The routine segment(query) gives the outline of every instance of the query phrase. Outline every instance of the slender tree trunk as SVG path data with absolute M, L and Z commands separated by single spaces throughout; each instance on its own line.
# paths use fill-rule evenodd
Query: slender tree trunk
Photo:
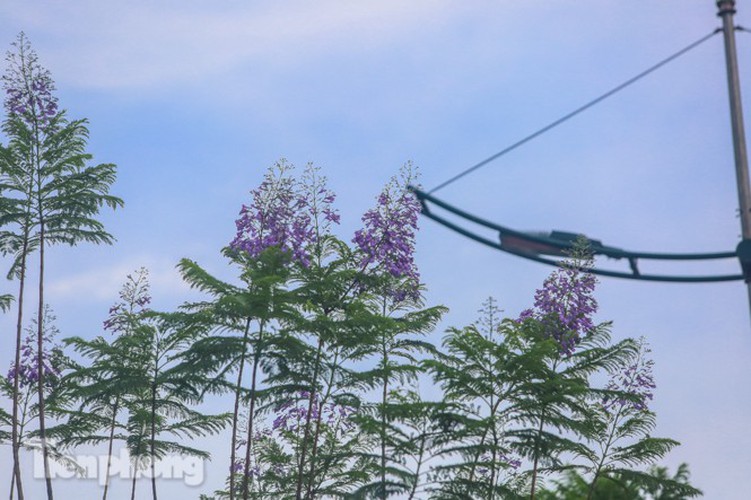
M 328 393 L 318 404 L 315 421 L 315 430 L 313 434 L 313 444 L 310 455 L 310 466 L 309 479 L 306 490 L 305 499 L 313 499 L 314 480 L 315 476 L 319 471 L 316 468 L 316 462 L 318 450 L 318 442 L 320 434 L 322 414 L 324 401 L 328 399 Z M 322 476 L 317 486 L 320 486 L 323 482 L 325 478 Z
M 116 425 L 116 418 L 119 407 L 120 399 L 118 395 L 113 406 L 113 413 L 110 428 L 110 432 L 108 444 L 108 452 L 107 463 L 105 473 L 105 482 L 102 500 L 106 500 L 108 491 L 110 476 L 110 470 L 112 457 L 115 427 Z
M 10 496 L 10 500 L 13 500 L 14 498 L 14 490 L 16 477 L 14 472 L 11 477 Z
M 609 452 L 612 445 L 619 420 L 624 407 L 621 405 L 618 410 L 618 412 L 614 418 L 612 424 L 605 446 L 602 450 L 603 452 L 601 459 L 597 466 L 594 476 L 587 495 L 587 500 L 592 500 L 596 487 L 596 483 L 602 471 L 602 469 Z
M 310 435 L 311 418 L 313 406 L 316 394 L 316 385 L 320 367 L 320 362 L 323 346 L 323 339 L 319 335 L 319 339 L 314 367 L 314 371 L 310 389 L 308 409 L 306 417 L 306 421 L 298 467 L 298 475 L 296 489 L 296 500 L 302 500 L 302 493 L 304 474 L 304 468 L 307 450 L 307 446 Z
M 140 427 L 138 432 L 136 444 L 134 447 L 136 454 L 135 459 L 132 455 L 130 458 L 133 465 L 132 469 L 133 471 L 133 477 L 131 489 L 131 500 L 135 500 L 135 495 L 136 483 L 138 476 L 139 468 L 142 462 L 144 453 L 142 449 L 142 442 L 145 436 L 146 430 L 146 426 L 138 426 Z
M 545 405 L 542 409 L 540 416 L 540 423 L 538 428 L 537 437 L 535 444 L 532 477 L 530 496 L 530 500 L 534 500 L 536 487 L 538 476 L 538 467 L 540 455 L 540 442 L 542 438 L 542 433 L 544 429 L 544 423 L 546 408 Z M 554 360 L 552 367 L 552 372 L 556 377 L 559 360 Z
M 131 490 L 131 499 L 129 500 L 135 500 L 135 494 L 136 482 L 138 469 L 135 465 L 133 468 L 133 476 Z
M 417 488 L 419 485 L 421 469 L 423 462 L 423 456 L 424 458 L 426 440 L 425 433 L 429 431 L 424 424 L 422 430 L 421 428 L 422 435 L 420 439 L 420 445 L 418 454 L 418 458 L 415 471 L 415 478 L 409 495 L 408 500 L 413 500 L 415 496 Z
M 40 212 L 40 243 L 39 249 L 40 253 L 39 278 L 39 289 L 37 327 L 37 347 L 38 351 L 37 355 L 38 373 L 37 389 L 38 395 L 39 431 L 42 446 L 46 489 L 47 496 L 48 500 L 53 500 L 53 494 L 49 461 L 49 450 L 46 438 L 45 413 L 44 382 L 44 360 L 43 356 L 44 352 L 44 279 L 44 256 L 45 232 L 44 221 Z
M 477 462 L 480 457 L 479 451 L 475 456 L 474 462 L 472 465 L 470 472 L 470 481 L 474 480 L 474 476 L 477 466 Z M 479 444 L 481 448 L 484 445 L 489 433 L 489 427 L 484 427 Z M 491 414 L 495 414 L 499 405 L 503 400 L 499 398 L 491 409 L 490 412 Z
M 253 354 L 253 364 L 251 378 L 251 386 L 250 391 L 251 397 L 250 402 L 247 431 L 247 438 L 244 471 L 242 487 L 243 493 L 243 500 L 248 500 L 249 495 L 250 467 L 251 449 L 253 442 L 254 417 L 256 398 L 257 378 L 258 366 L 260 361 L 261 347 L 265 324 L 265 320 L 261 320 L 259 324 L 259 330 L 258 339 Z
M 381 498 L 385 500 L 387 496 L 386 493 L 386 428 L 387 424 L 386 419 L 386 412 L 388 384 L 388 353 L 386 347 L 385 340 L 384 338 L 383 349 L 383 365 L 384 373 L 381 406 L 382 404 L 381 413 Z
M 247 352 L 247 341 L 249 334 L 251 319 L 247 318 L 244 334 L 239 368 L 236 386 L 232 425 L 232 430 L 230 464 L 230 477 L 229 496 L 230 500 L 234 500 L 235 496 L 235 473 L 234 468 L 236 459 L 237 435 L 237 430 L 239 414 L 240 399 L 245 360 Z
M 381 469 L 380 473 L 381 477 L 381 499 L 385 500 L 387 496 L 386 491 L 386 433 L 387 421 L 386 410 L 388 390 L 389 375 L 388 364 L 388 350 L 386 337 L 387 333 L 384 330 L 382 340 L 383 381 L 381 407 L 381 433 L 380 437 L 381 445 L 381 454 L 380 461 Z M 387 317 L 387 303 L 385 297 L 382 306 L 382 316 Z
M 493 444 L 491 467 L 490 486 L 490 492 L 489 496 L 490 500 L 494 500 L 495 496 L 495 487 L 497 471 L 496 466 L 499 443 L 499 439 L 496 421 L 496 414 L 498 406 L 495 402 L 495 384 L 491 380 L 490 407 L 490 414 L 489 416 L 491 425 Z M 492 335 L 495 329 L 492 316 L 488 328 L 488 334 L 487 339 L 492 345 L 493 341 Z M 487 371 L 489 373 L 494 373 L 494 366 L 492 353 L 489 353 Z M 502 398 L 501 394 L 503 393 L 502 387 L 499 387 L 499 395 L 498 402 Z
M 326 385 L 326 392 L 318 404 L 318 409 L 316 413 L 315 428 L 313 439 L 313 447 L 311 451 L 310 460 L 311 464 L 310 467 L 309 480 L 305 498 L 312 499 L 314 494 L 314 479 L 317 472 L 316 466 L 319 440 L 324 405 L 330 398 L 335 377 L 335 373 L 338 360 L 339 350 L 335 352 L 329 379 Z M 322 476 L 315 487 L 319 487 L 325 481 L 325 476 Z
M 152 382 L 151 395 L 151 407 L 150 440 L 150 458 L 151 480 L 152 494 L 153 500 L 157 500 L 156 480 L 155 469 L 155 463 L 156 459 L 155 448 L 156 422 L 156 391 L 157 393 L 156 385 L 158 373 L 158 360 L 154 368 L 154 381 Z
M 13 500 L 14 484 L 18 492 L 18 500 L 24 500 L 24 495 L 20 472 L 20 455 L 19 416 L 18 411 L 19 407 L 20 387 L 19 373 L 21 348 L 24 294 L 26 267 L 26 257 L 28 249 L 28 229 L 24 229 L 24 235 L 20 271 L 19 282 L 18 307 L 16 331 L 16 346 L 14 366 L 16 371 L 13 386 L 12 438 L 13 470 L 13 476 L 14 480 L 11 485 L 10 495 L 10 499 Z
M 310 466 L 309 479 L 306 490 L 305 499 L 312 499 L 314 494 L 314 487 L 320 487 L 326 478 L 323 474 L 317 484 L 314 481 L 316 474 L 320 472 L 316 467 L 319 448 L 318 447 L 321 425 L 321 414 L 323 410 L 323 399 L 318 405 L 317 414 L 315 424 L 315 430 L 313 436 L 313 444 L 310 455 Z
M 27 424 L 28 423 L 27 418 L 29 406 L 29 401 L 33 394 L 28 393 L 24 399 L 20 413 L 20 417 L 18 430 L 19 442 L 23 442 L 26 436 L 24 432 Z M 11 486 L 11 500 L 13 496 L 14 492 L 13 485 L 15 482 Z M 15 475 L 11 476 L 15 479 Z
M 596 473 L 595 473 L 591 484 L 588 490 L 587 500 L 591 500 L 595 491 L 596 485 L 596 483 L 599 477 L 600 472 L 599 467 Z
M 496 466 L 499 441 L 495 424 L 495 419 L 491 415 L 491 420 L 493 427 L 493 445 L 491 467 L 490 486 L 490 490 L 489 499 L 494 500 L 495 496 L 495 488 L 497 471 Z
M 530 493 L 530 500 L 534 500 L 538 476 L 538 467 L 540 455 L 540 442 L 544 426 L 545 411 L 543 408 L 540 418 L 540 422 L 538 427 L 537 438 L 535 442 L 532 477 Z

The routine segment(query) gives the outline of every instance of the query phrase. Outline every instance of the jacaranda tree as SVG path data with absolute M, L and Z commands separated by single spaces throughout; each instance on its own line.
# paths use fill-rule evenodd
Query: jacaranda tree
M 17 339 L 18 352 L 23 310 L 23 300 L 28 254 L 35 250 L 39 251 L 38 305 L 37 309 L 38 327 L 37 335 L 39 363 L 43 352 L 45 252 L 47 246 L 63 243 L 74 245 L 84 241 L 111 244 L 114 239 L 95 218 L 103 204 L 115 208 L 123 205 L 122 200 L 107 193 L 116 176 L 115 164 L 87 165 L 92 158 L 86 151 L 88 132 L 85 120 L 69 120 L 65 112 L 59 109 L 57 99 L 54 95 L 55 86 L 49 71 L 42 67 L 27 38 L 21 33 L 7 57 L 8 66 L 3 78 L 6 118 L 3 124 L 3 131 L 10 141 L 0 154 L 0 173 L 4 198 L 2 219 L 3 227 L 15 226 L 3 232 L 0 247 L 15 257 L 8 277 L 19 279 Z M 46 438 L 44 390 L 44 377 L 42 371 L 38 383 L 39 431 L 43 454 L 48 500 L 53 498 L 49 466 L 49 451 Z M 23 494 L 18 463 L 17 434 L 14 443 L 14 468 L 20 498 Z M 14 413 L 17 417 L 17 395 L 14 395 Z
M 37 326 L 38 320 L 35 316 L 25 330 L 25 334 L 21 347 L 20 364 L 12 364 L 7 374 L 7 378 L 3 379 L 2 392 L 12 398 L 16 385 L 19 391 L 18 430 L 17 439 L 21 448 L 38 452 L 42 449 L 38 431 L 32 425 L 39 417 L 39 407 L 37 393 L 39 377 L 44 379 L 44 399 L 52 396 L 61 384 L 60 375 L 67 361 L 55 339 L 60 335 L 55 323 L 55 317 L 49 305 L 44 310 L 44 351 L 41 356 L 43 363 L 39 364 L 38 345 L 36 338 L 38 334 Z M 66 466 L 71 465 L 56 448 L 51 448 L 49 452 L 51 457 Z M 16 479 L 15 474 L 11 480 L 11 497 L 15 488 Z
M 413 257 L 420 204 L 407 187 L 416 184 L 416 172 L 411 163 L 407 163 L 378 196 L 376 206 L 367 211 L 362 218 L 364 227 L 356 232 L 353 240 L 357 248 L 363 274 L 360 292 L 372 315 L 375 332 L 375 345 L 370 357 L 376 363 L 373 369 L 358 374 L 359 380 L 369 389 L 378 390 L 380 402 L 362 407 L 360 422 L 363 434 L 370 434 L 377 446 L 377 477 L 357 492 L 380 498 L 413 490 L 418 480 L 417 475 L 402 463 L 413 437 L 404 432 L 403 420 L 417 409 L 424 410 L 420 403 L 407 396 L 416 383 L 420 370 L 420 358 L 434 351 L 434 346 L 419 337 L 432 331 L 446 309 L 442 307 L 423 308 L 419 273 Z
M 130 352 L 132 346 L 139 344 L 131 337 L 138 328 L 151 300 L 147 270 L 142 268 L 128 275 L 119 295 L 119 301 L 110 308 L 108 317 L 103 326 L 112 338 L 98 336 L 91 340 L 78 337 L 65 338 L 65 343 L 77 356 L 84 358 L 80 363 L 69 360 L 66 372 L 50 403 L 52 411 L 65 422 L 51 429 L 49 433 L 63 449 L 85 444 L 94 445 L 107 442 L 107 460 L 102 500 L 106 500 L 110 487 L 110 471 L 115 441 L 127 441 L 129 437 L 127 426 L 122 417 L 135 402 L 134 383 L 141 380 L 142 373 L 139 366 L 131 363 Z

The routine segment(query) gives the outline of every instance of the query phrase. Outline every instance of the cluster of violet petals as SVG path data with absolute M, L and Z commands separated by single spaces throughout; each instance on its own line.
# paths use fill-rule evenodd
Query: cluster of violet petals
M 273 422 L 272 427 L 273 431 L 283 431 L 296 433 L 303 427 L 307 419 L 308 414 L 309 394 L 306 390 L 299 393 L 300 400 L 296 402 L 292 401 L 288 401 L 284 403 L 277 408 L 277 416 Z M 314 421 L 318 419 L 330 426 L 340 424 L 345 432 L 351 429 L 351 423 L 348 419 L 354 414 L 354 409 L 349 407 L 332 402 L 322 405 L 318 394 L 314 394 L 313 403 L 311 409 L 311 417 Z
M 353 240 L 363 255 L 362 267 L 379 266 L 396 278 L 404 278 L 407 285 L 406 289 L 394 290 L 392 294 L 397 301 L 402 300 L 408 296 L 415 298 L 418 296 L 419 274 L 414 260 L 415 238 L 421 206 L 415 195 L 407 189 L 406 183 L 393 179 L 378 196 L 376 206 L 366 212 L 362 218 L 364 227 L 356 232 Z M 410 177 L 403 172 L 401 177 Z
M 52 90 L 47 82 L 43 80 L 39 80 L 31 84 L 30 90 L 14 88 L 6 88 L 6 107 L 10 113 L 22 117 L 29 124 L 33 123 L 34 117 L 42 127 L 47 124 L 51 117 L 55 115 L 58 110 L 56 98 L 52 95 Z
M 607 397 L 603 398 L 603 406 L 606 411 L 610 411 L 614 407 L 629 407 L 637 411 L 648 411 L 648 402 L 652 400 L 656 386 L 653 375 L 653 369 L 654 361 L 647 357 L 650 351 L 642 337 L 638 345 L 638 351 L 634 362 L 630 364 L 623 370 L 614 374 L 611 378 L 606 388 L 612 391 L 617 391 L 632 395 L 633 399 Z
M 40 376 L 40 372 L 43 372 L 45 380 L 49 380 L 60 376 L 60 369 L 56 367 L 52 361 L 50 353 L 46 351 L 42 352 L 42 365 L 40 369 L 37 351 L 36 339 L 34 335 L 30 335 L 25 337 L 21 347 L 21 358 L 19 367 L 12 365 L 7 375 L 8 381 L 12 383 L 17 375 L 19 378 L 19 385 L 22 387 L 28 387 L 32 386 L 38 382 Z M 45 335 L 45 340 L 49 344 L 52 340 L 49 336 Z
M 9 114 L 21 117 L 27 125 L 31 126 L 35 124 L 41 129 L 46 128 L 52 117 L 58 113 L 58 104 L 57 99 L 53 94 L 55 89 L 54 82 L 49 72 L 37 63 L 37 56 L 24 37 L 13 45 L 23 44 L 22 51 L 25 58 L 21 59 L 15 52 L 8 53 L 7 59 L 9 67 L 7 73 L 3 77 L 3 87 L 5 94 L 4 107 Z M 30 76 L 26 73 L 30 71 Z
M 251 191 L 252 200 L 250 205 L 243 205 L 236 223 L 236 236 L 229 246 L 234 250 L 245 252 L 253 258 L 257 257 L 266 249 L 276 247 L 295 261 L 306 267 L 310 264 L 310 250 L 319 242 L 321 225 L 335 224 L 339 222 L 339 216 L 332 206 L 336 196 L 326 188 L 324 180 L 314 175 L 310 184 L 300 183 L 290 175 L 291 166 L 282 160 L 268 171 L 259 187 Z
M 552 273 L 545 281 L 542 288 L 538 289 L 535 294 L 534 308 L 523 311 L 519 317 L 520 322 L 532 318 L 538 320 L 545 326 L 546 332 L 558 342 L 562 353 L 569 355 L 573 353 L 581 337 L 594 327 L 592 316 L 596 313 L 598 306 L 597 302 L 593 295 L 597 281 L 594 275 L 577 266 L 567 266 Z
M 502 454 L 496 458 L 496 463 L 500 464 L 504 468 L 516 471 L 521 465 L 521 460 L 505 454 Z M 490 474 L 490 471 L 485 465 L 477 469 L 479 475 L 487 478 Z M 481 462 L 486 464 L 492 460 L 492 456 L 489 452 L 485 452 L 480 458 Z

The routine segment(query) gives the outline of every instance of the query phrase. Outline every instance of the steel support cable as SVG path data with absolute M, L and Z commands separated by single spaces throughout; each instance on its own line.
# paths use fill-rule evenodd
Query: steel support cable
M 428 193 L 433 193 L 469 174 L 556 127 L 608 98 L 638 81 L 700 45 L 722 31 L 720 27 L 712 32 L 687 46 L 626 81 L 564 116 L 516 142 L 495 154 L 470 167 L 446 181 L 431 189 Z
M 493 223 L 468 213 L 436 198 L 414 187 L 410 187 L 421 203 L 423 215 L 460 234 L 484 245 L 530 260 L 554 266 L 561 267 L 561 261 L 540 256 L 534 253 L 519 251 L 504 247 L 502 243 L 474 233 L 432 212 L 428 206 L 429 202 L 463 219 L 498 232 L 500 237 L 511 236 L 531 242 L 538 243 L 564 250 L 570 248 L 570 244 L 555 239 L 532 235 Z M 738 257 L 736 252 L 725 252 L 678 254 L 624 251 L 616 248 L 603 246 L 596 249 L 595 254 L 616 258 L 658 260 L 708 260 Z M 604 276 L 649 281 L 693 283 L 733 281 L 744 279 L 743 275 L 685 276 L 677 276 L 629 273 L 593 268 L 592 273 Z

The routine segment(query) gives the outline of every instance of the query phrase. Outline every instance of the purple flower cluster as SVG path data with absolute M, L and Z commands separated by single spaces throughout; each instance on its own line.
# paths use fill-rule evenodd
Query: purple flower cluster
M 129 332 L 134 316 L 149 309 L 147 307 L 151 302 L 151 297 L 149 293 L 150 285 L 148 281 L 148 273 L 147 269 L 142 267 L 133 274 L 127 275 L 125 283 L 119 293 L 120 301 L 111 307 L 110 306 L 108 319 L 104 321 L 103 326 L 105 330 L 117 335 Z
M 239 474 L 243 473 L 244 469 L 244 465 L 245 461 L 241 459 L 230 465 L 230 472 L 233 474 Z M 255 465 L 250 467 L 248 471 L 248 477 L 252 479 L 259 476 L 261 472 L 260 465 Z
M 638 342 L 638 348 L 635 360 L 622 371 L 614 374 L 606 387 L 609 390 L 623 392 L 631 395 L 636 399 L 627 399 L 607 396 L 603 398 L 603 406 L 606 411 L 610 411 L 614 407 L 622 408 L 627 407 L 637 411 L 648 411 L 648 402 L 653 399 L 653 392 L 656 387 L 653 375 L 654 361 L 648 358 L 648 354 L 651 352 L 644 338 L 640 338 Z
M 515 471 L 521 466 L 521 460 L 509 455 L 501 454 L 497 459 L 497 464 L 506 469 L 511 469 Z M 483 477 L 488 477 L 491 472 L 487 466 L 477 467 L 478 474 Z M 489 464 L 492 459 L 492 455 L 488 452 L 484 452 L 480 458 L 480 462 L 484 464 Z
M 311 236 L 318 237 L 329 232 L 331 224 L 340 224 L 340 216 L 338 212 L 333 206 L 336 196 L 327 186 L 327 180 L 325 176 L 320 175 L 320 169 L 311 163 L 308 163 L 303 173 L 301 182 L 302 188 L 301 205 L 303 210 L 309 214 L 311 224 L 315 227 Z
M 501 460 L 506 466 L 515 470 L 519 469 L 521 465 L 521 460 L 517 458 L 514 458 L 504 455 L 501 458 Z
M 276 431 L 296 433 L 304 427 L 308 414 L 308 407 L 310 395 L 307 391 L 303 391 L 299 393 L 299 399 L 295 401 L 288 401 L 276 408 L 277 416 L 272 424 L 272 430 Z M 311 412 L 311 419 L 316 420 L 320 417 L 322 422 L 329 426 L 341 425 L 344 431 L 350 430 L 353 425 L 349 419 L 354 413 L 354 408 L 330 402 L 323 405 L 318 394 L 314 394 Z
M 400 171 L 399 178 L 393 177 L 378 197 L 376 206 L 365 213 L 362 218 L 364 227 L 356 232 L 353 240 L 362 254 L 361 264 L 364 268 L 371 267 L 381 268 L 396 278 L 404 278 L 407 285 L 390 291 L 390 295 L 398 302 L 408 297 L 415 299 L 419 296 L 419 275 L 414 259 L 414 248 L 418 217 L 421 210 L 420 203 L 414 194 L 407 189 L 408 185 L 412 184 L 415 177 L 411 163 L 407 163 Z
M 5 95 L 4 107 L 8 114 L 19 116 L 29 125 L 37 124 L 41 129 L 46 128 L 50 121 L 58 112 L 58 106 L 57 99 L 53 94 L 55 87 L 49 71 L 42 67 L 38 62 L 38 57 L 22 32 L 13 44 L 15 51 L 8 52 L 6 58 L 8 69 L 2 78 Z
M 304 424 L 306 420 L 308 412 L 307 405 L 304 401 L 300 403 L 288 401 L 281 405 L 276 409 L 277 415 L 272 424 L 272 429 L 275 431 L 297 432 Z M 319 404 L 316 398 L 312 406 L 312 418 L 316 418 Z
M 326 187 L 326 179 L 318 174 L 318 170 L 309 163 L 301 182 L 289 175 L 293 167 L 281 159 L 268 171 L 259 187 L 251 191 L 252 201 L 250 205 L 243 205 L 236 223 L 236 236 L 230 245 L 233 250 L 246 252 L 252 257 L 257 257 L 266 249 L 275 247 L 290 255 L 293 260 L 305 266 L 310 264 L 312 250 L 320 241 L 321 237 L 327 233 L 330 225 L 339 223 L 339 215 L 332 206 L 336 196 Z
M 24 387 L 31 387 L 37 383 L 41 372 L 44 376 L 44 380 L 49 382 L 58 378 L 62 374 L 50 350 L 45 349 L 42 353 L 42 363 L 40 368 L 37 345 L 37 336 L 35 322 L 27 330 L 28 334 L 24 339 L 21 346 L 21 359 L 18 368 L 13 363 L 7 374 L 8 381 L 13 383 L 16 377 L 19 377 L 19 386 Z M 47 308 L 45 308 L 43 342 L 44 346 L 51 346 L 58 331 L 52 324 L 55 318 Z
M 569 262 L 566 266 L 553 272 L 545 281 L 542 288 L 536 290 L 534 308 L 525 310 L 520 314 L 519 321 L 530 319 L 537 320 L 543 324 L 547 334 L 555 339 L 560 345 L 561 352 L 568 355 L 572 354 L 581 337 L 594 327 L 592 317 L 599 307 L 593 295 L 597 281 L 596 277 L 587 271 L 591 264 L 579 265 Z

